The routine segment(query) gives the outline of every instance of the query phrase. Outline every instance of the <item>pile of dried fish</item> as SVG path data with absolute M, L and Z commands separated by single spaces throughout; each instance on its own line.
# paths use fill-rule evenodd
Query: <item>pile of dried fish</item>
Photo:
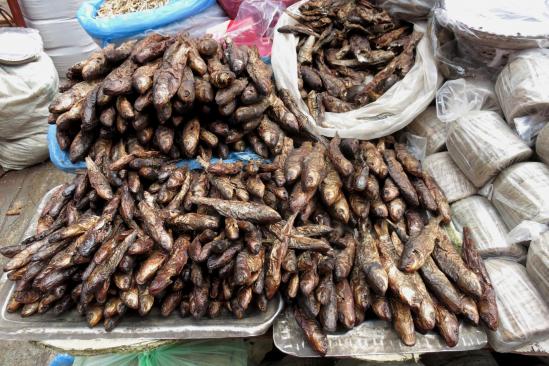
M 305 224 L 309 222 L 331 228 L 330 233 L 319 239 L 291 236 L 282 266 L 281 280 L 285 297 L 295 303 L 294 315 L 311 346 L 322 355 L 327 352 L 326 332 L 352 328 L 365 320 L 369 307 L 377 317 L 392 322 L 403 343 L 410 346 L 415 343 L 415 330 L 424 333 L 436 328 L 449 346 L 455 346 L 459 340 L 459 315 L 477 325 L 481 318 L 491 330 L 497 328 L 497 312 L 494 294 L 488 277 L 484 275 L 483 263 L 466 231 L 462 260 L 440 224 L 450 222 L 450 210 L 445 197 L 432 178 L 422 170 L 421 165 L 402 144 L 396 143 L 392 137 L 380 139 L 377 143 L 347 139 L 341 140 L 336 136 L 327 146 L 319 142 L 315 145 L 305 142 L 299 148 L 292 150 L 285 160 L 284 179 L 288 190 L 293 182 L 289 202 L 290 213 L 299 213 L 298 220 Z
M 490 283 L 482 273 L 482 263 L 470 241 L 465 241 L 464 263 L 439 225 L 450 220 L 448 204 L 439 188 L 404 146 L 390 137 L 373 142 L 334 138 L 330 141 L 303 141 L 298 145 L 280 130 L 275 139 L 282 140 L 280 152 L 271 163 L 213 163 L 198 157 L 204 171 L 192 172 L 159 159 L 156 151 L 137 150 L 128 154 L 118 153 L 116 161 L 110 160 L 112 145 L 99 150 L 94 159 L 86 158 L 87 172 L 60 188 L 42 211 L 37 234 L 16 245 L 1 249 L 0 253 L 11 258 L 4 269 L 17 286 L 8 308 L 25 316 L 49 311 L 60 313 L 75 306 L 92 327 L 103 320 L 106 330 L 112 329 L 127 311 L 136 311 L 144 317 L 156 303 L 166 317 L 178 308 L 183 316 L 215 317 L 228 310 L 240 319 L 251 308 L 265 310 L 268 301 L 280 292 L 295 311 L 296 318 L 314 349 L 326 354 L 326 331 L 353 327 L 365 320 L 369 307 L 381 319 L 391 320 L 404 343 L 411 346 L 415 341 L 415 329 L 422 332 L 437 328 L 450 346 L 458 342 L 459 322 L 456 315 L 463 315 L 475 323 L 482 319 L 493 329 L 498 325 Z
M 20 311 L 23 317 L 50 311 L 59 314 L 76 307 L 92 328 L 102 320 L 106 331 L 114 328 L 126 312 L 133 311 L 145 317 L 156 304 L 163 316 L 168 316 L 177 308 L 183 317 L 190 315 L 197 319 L 205 316 L 216 317 L 229 310 L 239 319 L 252 309 L 266 310 L 268 301 L 276 292 L 270 284 L 272 273 L 267 264 L 273 264 L 262 241 L 269 224 L 281 221 L 280 214 L 262 202 L 274 203 L 284 189 L 271 184 L 269 175 L 272 165 L 232 163 L 205 164 L 204 172 L 193 172 L 166 163 L 152 173 L 122 159 L 114 163 L 118 170 L 112 172 L 100 156 L 95 161 L 86 157 L 87 171 L 57 190 L 41 212 L 36 234 L 16 245 L 2 248 L 0 253 L 11 259 L 4 268 L 10 280 L 16 281 L 15 290 L 8 307 L 9 312 Z M 287 225 L 282 225 L 281 232 L 287 232 Z M 156 158 L 140 156 L 145 161 Z M 106 178 L 113 173 L 118 179 Z M 307 232 L 316 228 L 302 227 Z
M 61 149 L 69 151 L 71 161 L 76 162 L 89 155 L 95 159 L 94 145 L 105 143 L 136 144 L 147 150 L 156 150 L 173 159 L 202 157 L 207 160 L 213 155 L 224 158 L 231 151 L 242 151 L 249 145 L 258 155 L 266 157 L 280 150 L 280 145 L 266 137 L 274 129 L 296 133 L 300 127 L 295 117 L 274 92 L 271 79 L 272 71 L 260 58 L 256 49 L 234 45 L 229 38 L 222 45 L 210 37 L 194 40 L 183 34 L 171 37 L 152 34 L 139 42 L 129 41 L 117 47 L 110 45 L 70 68 L 67 74 L 68 82 L 50 106 L 50 123 L 57 125 L 57 140 Z
M 300 15 L 288 14 L 297 20 L 299 24 L 280 27 L 278 31 L 284 33 L 292 33 L 300 38 L 297 46 L 298 60 L 298 83 L 303 97 L 314 119 L 321 120 L 323 111 L 334 112 L 346 112 L 375 101 L 388 89 L 407 74 L 414 64 L 414 56 L 415 47 L 422 37 L 422 33 L 414 32 L 410 23 L 401 23 L 391 18 L 387 12 L 365 0 L 342 1 L 338 0 L 310 0 L 299 7 Z
M 169 0 L 105 0 L 102 4 L 97 13 L 97 17 L 107 17 L 124 14 L 128 13 L 154 9 L 163 6 L 167 4 Z

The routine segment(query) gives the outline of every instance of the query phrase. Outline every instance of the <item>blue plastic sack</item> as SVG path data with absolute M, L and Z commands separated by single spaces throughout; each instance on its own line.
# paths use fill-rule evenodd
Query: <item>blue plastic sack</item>
M 81 25 L 90 36 L 100 41 L 102 47 L 108 43 L 116 43 L 121 40 L 135 36 L 150 30 L 154 30 L 199 14 L 215 4 L 215 0 L 172 0 L 164 6 L 157 8 L 139 12 L 135 12 L 109 17 L 104 17 L 98 18 L 96 15 L 104 0 L 91 0 L 83 3 L 77 11 L 77 17 Z
M 58 169 L 69 173 L 73 173 L 78 170 L 86 169 L 86 165 L 84 161 L 73 163 L 70 160 L 68 151 L 65 151 L 60 148 L 57 142 L 56 135 L 56 125 L 49 125 L 48 134 L 48 145 L 50 160 Z M 238 161 L 246 162 L 253 161 L 269 161 L 252 152 L 249 148 L 242 152 L 233 152 L 229 153 L 228 158 L 223 160 L 223 162 L 230 163 Z M 203 167 L 194 159 L 185 159 L 177 162 L 176 164 L 178 167 L 187 166 L 188 169 L 193 170 L 199 170 Z M 214 163 L 221 161 L 218 158 L 212 158 L 210 162 Z

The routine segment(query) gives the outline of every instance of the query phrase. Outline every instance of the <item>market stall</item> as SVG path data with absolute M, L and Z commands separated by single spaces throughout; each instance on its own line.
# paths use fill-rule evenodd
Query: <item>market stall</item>
M 489 349 L 497 352 L 544 353 L 549 333 L 547 287 L 549 204 L 549 173 L 545 143 L 549 102 L 542 80 L 549 77 L 544 34 L 506 1 L 490 2 L 466 19 L 471 1 L 409 6 L 408 1 L 365 1 L 299 0 L 296 4 L 244 1 L 235 21 L 227 21 L 214 1 L 126 2 L 105 0 L 84 2 L 76 14 L 81 25 L 102 47 L 69 67 L 59 84 L 59 93 L 46 96 L 48 105 L 37 118 L 51 159 L 58 169 L 71 173 L 63 185 L 51 186 L 35 207 L 23 237 L 0 248 L 6 260 L 0 284 L 0 339 L 37 341 L 78 354 L 134 350 L 108 362 L 151 364 L 181 361 L 215 363 L 219 346 L 233 364 L 243 364 L 250 338 L 267 339 L 281 352 L 296 357 L 362 358 Z M 498 8 L 509 10 L 507 21 L 531 31 L 524 36 L 503 34 Z M 449 33 L 461 56 L 452 64 L 447 57 Z M 478 29 L 478 19 L 491 19 L 490 28 Z M 470 57 L 473 47 L 482 47 L 482 57 Z M 154 356 L 139 349 L 160 349 Z M 217 339 L 235 339 L 225 345 Z

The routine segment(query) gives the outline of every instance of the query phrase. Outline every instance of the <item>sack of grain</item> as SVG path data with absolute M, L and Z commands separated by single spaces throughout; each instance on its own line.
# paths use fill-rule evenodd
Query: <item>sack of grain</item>
M 474 111 L 464 115 L 451 124 L 446 144 L 451 157 L 461 170 L 476 187 L 480 187 L 504 169 L 514 163 L 525 160 L 531 156 L 532 150 L 517 136 L 511 130 L 497 113 L 490 111 Z
M 509 61 L 497 78 L 495 89 L 507 121 L 512 126 L 514 118 L 537 113 L 549 110 L 549 90 L 547 86 L 549 83 L 549 50 L 545 49 L 533 49 L 520 52 L 511 56 Z
M 461 171 L 451 158 L 449 152 L 441 152 L 427 156 L 423 162 L 423 168 L 434 178 L 445 194 L 450 203 L 473 195 L 477 192 L 476 188 Z
M 549 305 L 549 232 L 545 232 L 535 239 L 531 241 L 528 253 L 526 265 L 527 272 L 539 291 Z
M 537 137 L 536 141 L 535 150 L 536 148 L 536 153 L 539 157 L 544 163 L 549 165 L 549 122 L 541 131 Z
M 549 335 L 549 306 L 529 277 L 525 267 L 513 261 L 498 259 L 487 259 L 485 264 L 496 294 L 499 319 L 499 326 L 497 331 L 488 331 L 489 345 L 498 352 L 507 352 L 529 343 L 543 339 Z
M 436 108 L 435 106 L 430 106 L 415 118 L 413 122 L 405 128 L 405 131 L 418 136 L 424 137 L 426 140 L 426 154 L 430 155 L 440 151 L 444 150 L 448 125 L 438 119 Z
M 521 245 L 517 243 L 510 244 L 507 236 L 508 232 L 507 227 L 494 207 L 485 197 L 475 195 L 456 202 L 451 205 L 453 221 L 459 232 L 464 227 L 470 227 L 472 237 L 477 246 L 479 252 L 483 258 L 500 256 L 507 257 L 519 260 L 526 256 L 526 249 Z
M 545 164 L 538 162 L 524 162 L 512 166 L 501 173 L 496 179 L 493 184 L 493 191 L 491 201 L 498 211 L 509 229 L 513 229 L 517 225 L 526 220 L 534 221 L 543 224 L 549 224 L 549 169 Z

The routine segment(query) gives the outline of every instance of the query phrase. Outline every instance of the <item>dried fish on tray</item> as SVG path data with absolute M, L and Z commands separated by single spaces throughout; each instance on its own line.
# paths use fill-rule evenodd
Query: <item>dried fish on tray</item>
M 148 317 L 144 318 L 136 314 L 129 314 L 123 319 L 118 326 L 109 332 L 97 327 L 91 329 L 83 323 L 81 315 L 75 310 L 69 311 L 60 315 L 55 315 L 50 312 L 21 319 L 20 315 L 9 312 L 10 299 L 15 291 L 15 286 L 4 274 L 0 280 L 0 339 L 21 340 L 76 339 L 96 339 L 97 337 L 115 339 L 144 338 L 179 339 L 189 339 L 243 337 L 257 336 L 266 333 L 273 322 L 283 308 L 283 302 L 280 296 L 269 302 L 265 312 L 254 311 L 242 319 L 236 319 L 227 313 L 215 319 L 207 318 L 196 320 L 189 318 L 182 318 L 174 313 L 169 317 L 164 317 L 158 309 L 153 309 Z M 36 214 L 31 220 L 29 226 L 24 235 L 30 237 L 36 230 L 40 214 L 60 186 L 49 191 L 38 204 Z
M 459 343 L 453 348 L 448 347 L 439 336 L 431 332 L 424 335 L 418 333 L 416 344 L 411 347 L 403 345 L 389 323 L 378 320 L 369 320 L 351 330 L 332 333 L 327 335 L 328 347 L 327 357 L 357 357 L 371 355 L 377 355 L 401 353 L 423 353 L 453 351 L 466 351 L 485 348 L 487 344 L 487 334 L 481 329 L 465 323 L 461 324 L 459 331 L 460 335 Z M 286 309 L 275 321 L 273 327 L 273 340 L 276 347 L 284 353 L 298 357 L 315 357 L 319 356 L 307 343 L 291 313 Z

